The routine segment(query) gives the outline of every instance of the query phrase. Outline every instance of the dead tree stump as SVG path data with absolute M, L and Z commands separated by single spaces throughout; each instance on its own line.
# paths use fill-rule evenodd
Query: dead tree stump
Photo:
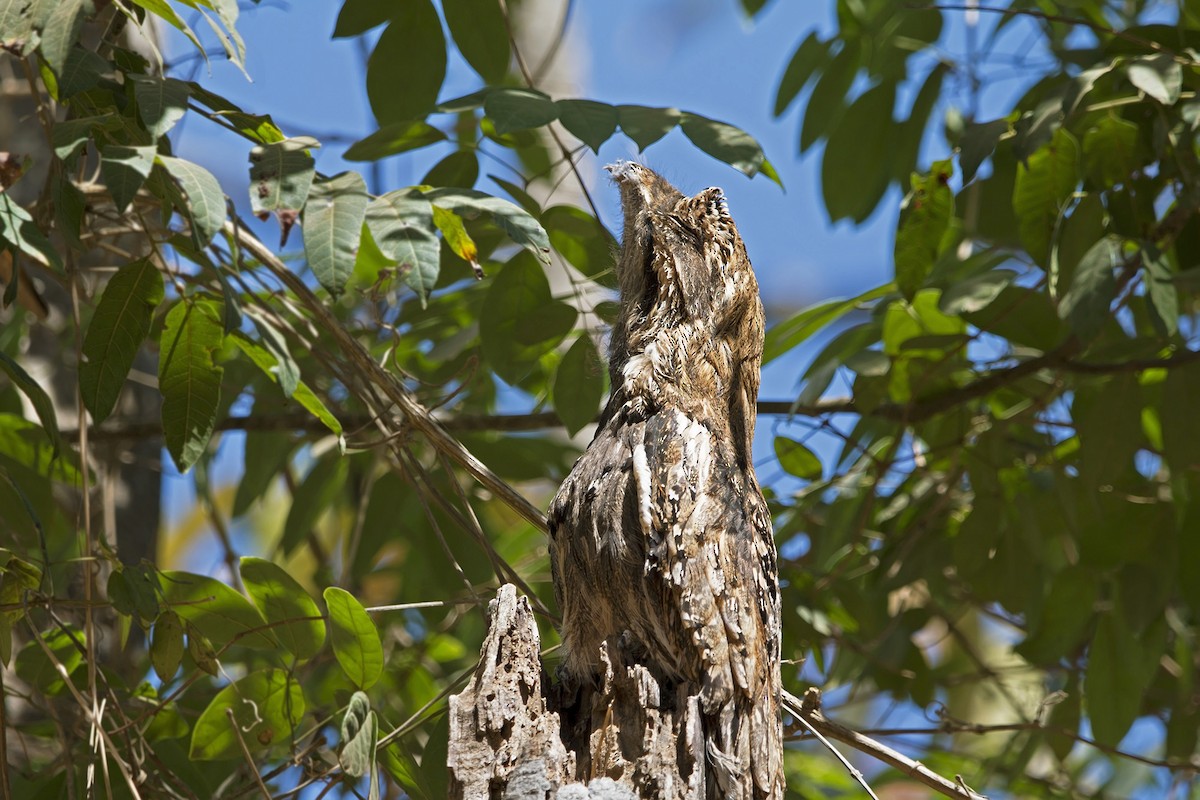
M 554 683 L 540 658 L 540 638 L 528 601 L 511 585 L 504 585 L 489 606 L 489 629 L 473 679 L 462 693 L 450 698 L 449 745 L 450 797 L 468 800 L 631 800 L 644 797 L 666 800 L 706 797 L 704 749 L 698 699 L 634 662 L 620 639 L 609 639 L 603 650 L 604 675 L 599 685 L 567 689 Z

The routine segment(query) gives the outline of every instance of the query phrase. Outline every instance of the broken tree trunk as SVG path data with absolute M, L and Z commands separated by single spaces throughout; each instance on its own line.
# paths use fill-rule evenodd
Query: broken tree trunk
M 540 657 L 540 638 L 528 601 L 506 584 L 489 606 L 489 629 L 473 679 L 462 693 L 450 698 L 449 769 L 452 798 L 512 800 L 626 800 L 630 798 L 704 798 L 707 794 L 698 701 L 633 661 L 620 639 L 610 639 L 603 647 L 603 676 L 598 685 L 567 690 L 552 681 Z

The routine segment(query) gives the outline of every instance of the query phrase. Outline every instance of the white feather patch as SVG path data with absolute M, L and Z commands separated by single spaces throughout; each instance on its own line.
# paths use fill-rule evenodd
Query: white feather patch
M 633 472 L 636 486 L 640 521 L 643 533 L 649 537 L 652 525 L 652 481 L 645 448 L 641 443 L 634 447 L 632 455 Z

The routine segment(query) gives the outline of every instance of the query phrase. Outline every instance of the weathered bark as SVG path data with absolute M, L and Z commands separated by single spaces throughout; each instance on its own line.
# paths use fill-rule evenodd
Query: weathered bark
M 703 744 L 699 700 L 634 662 L 619 638 L 603 644 L 603 676 L 600 684 L 571 690 L 553 682 L 540 657 L 540 637 L 527 600 L 506 584 L 489 606 L 489 630 L 473 680 L 461 694 L 450 698 L 449 766 L 452 798 L 512 800 L 630 800 L 634 798 L 694 798 L 706 795 Z

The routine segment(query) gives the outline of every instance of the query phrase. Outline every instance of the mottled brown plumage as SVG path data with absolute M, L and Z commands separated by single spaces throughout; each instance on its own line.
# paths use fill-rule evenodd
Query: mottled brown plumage
M 783 792 L 780 699 L 780 618 L 776 555 L 768 511 L 752 467 L 751 450 L 763 339 L 763 310 L 746 251 L 719 189 L 705 189 L 689 199 L 649 169 L 627 162 L 609 168 L 620 189 L 625 220 L 618 270 L 622 311 L 613 331 L 610 358 L 613 391 L 594 439 L 554 498 L 549 512 L 554 583 L 563 618 L 564 670 L 569 679 L 586 683 L 600 671 L 600 645 L 611 636 L 631 638 L 646 665 L 665 680 L 692 685 L 704 712 L 708 797 L 779 798 Z

